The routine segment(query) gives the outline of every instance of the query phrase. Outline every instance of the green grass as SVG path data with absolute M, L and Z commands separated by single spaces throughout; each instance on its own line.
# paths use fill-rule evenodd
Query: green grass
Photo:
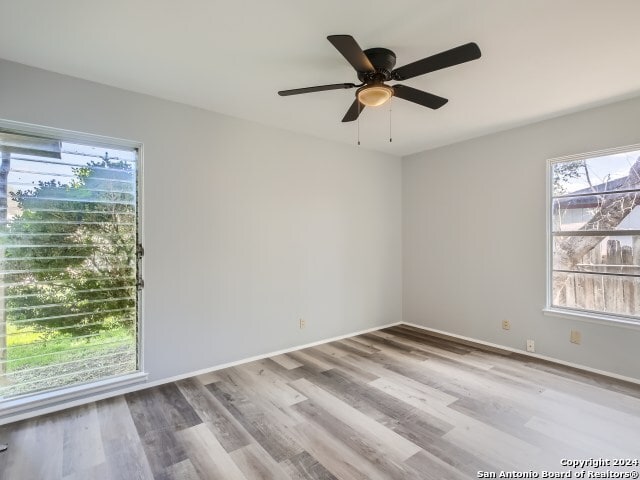
M 106 354 L 114 350 L 115 345 L 105 343 L 112 342 L 120 342 L 135 345 L 135 338 L 132 329 L 128 327 L 116 326 L 110 329 L 102 331 L 95 336 L 88 338 L 74 339 L 72 335 L 56 332 L 47 334 L 40 332 L 33 332 L 31 327 L 22 328 L 8 323 L 7 330 L 8 335 L 7 364 L 7 371 L 10 372 L 30 368 L 40 367 L 82 359 Z
M 133 329 L 112 321 L 111 327 L 89 338 L 74 338 L 70 333 L 52 332 L 34 332 L 32 328 L 7 325 L 8 340 L 6 374 L 0 377 L 0 399 L 98 380 L 135 371 L 136 367 L 135 335 Z

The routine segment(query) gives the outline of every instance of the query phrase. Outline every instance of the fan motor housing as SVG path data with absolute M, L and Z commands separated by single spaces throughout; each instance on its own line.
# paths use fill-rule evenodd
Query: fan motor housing
M 380 81 L 391 80 L 391 73 L 396 63 L 396 56 L 394 52 L 385 48 L 371 48 L 364 50 L 364 53 L 371 62 L 375 69 L 375 72 L 358 72 L 358 77 L 361 81 L 366 82 L 374 81 L 375 80 Z

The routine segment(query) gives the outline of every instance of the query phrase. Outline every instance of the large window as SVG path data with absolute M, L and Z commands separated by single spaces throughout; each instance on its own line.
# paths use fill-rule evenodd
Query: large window
M 550 161 L 550 254 L 549 303 L 551 308 L 585 314 L 592 314 L 634 322 L 640 318 L 640 147 L 634 147 L 560 159 Z
M 130 146 L 113 147 L 108 144 L 89 141 L 71 142 L 55 136 L 37 136 L 0 128 L 0 320 L 0 401 L 73 386 L 118 378 L 138 371 L 138 297 L 139 293 L 138 184 L 138 150 Z

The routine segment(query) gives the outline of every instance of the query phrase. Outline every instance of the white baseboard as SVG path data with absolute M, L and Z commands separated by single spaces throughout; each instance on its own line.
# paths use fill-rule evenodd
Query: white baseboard
M 35 408 L 29 404 L 25 404 L 25 411 L 19 411 L 16 407 L 7 415 L 3 415 L 0 410 L 0 425 L 6 424 L 54 412 L 137 391 L 158 386 L 215 371 L 287 353 L 359 335 L 398 325 L 403 322 L 396 322 L 390 324 L 379 326 L 309 343 L 234 361 L 154 381 L 137 383 L 123 388 L 118 388 L 97 394 L 89 394 L 75 400 L 62 401 L 51 398 L 53 404 Z
M 421 329 L 426 331 L 443 335 L 490 347 L 497 349 L 520 354 L 581 370 L 587 372 L 605 376 L 640 385 L 640 379 L 633 378 L 602 370 L 596 369 L 590 367 L 561 360 L 556 358 L 529 352 L 522 350 L 510 347 L 456 334 L 449 332 L 431 328 L 408 322 L 400 322 L 402 325 L 406 325 Z

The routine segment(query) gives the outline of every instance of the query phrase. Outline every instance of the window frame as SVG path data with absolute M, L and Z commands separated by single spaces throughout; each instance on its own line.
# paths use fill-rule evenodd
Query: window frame
M 635 316 L 603 312 L 591 310 L 557 306 L 553 305 L 553 216 L 552 212 L 553 196 L 553 168 L 555 164 L 604 156 L 640 150 L 640 144 L 633 144 L 623 146 L 551 158 L 547 159 L 545 180 L 546 188 L 545 214 L 546 230 L 546 262 L 545 285 L 545 306 L 543 310 L 543 314 L 554 317 L 558 317 L 589 322 L 623 327 L 627 328 L 640 329 L 640 316 Z
M 99 394 L 102 398 L 109 396 L 108 392 L 146 382 L 148 378 L 145 368 L 144 355 L 144 301 L 143 288 L 136 288 L 136 344 L 137 366 L 136 371 L 116 377 L 49 390 L 7 399 L 0 400 L 0 425 L 32 416 L 34 411 L 41 413 L 58 410 L 67 402 L 84 403 L 80 399 Z M 32 135 L 67 142 L 74 142 L 98 147 L 113 148 L 129 148 L 137 150 L 136 180 L 136 242 L 138 246 L 144 245 L 143 217 L 144 213 L 144 160 L 144 146 L 142 142 L 75 131 L 53 127 L 37 125 L 0 118 L 0 127 L 17 134 Z M 137 276 L 141 282 L 144 278 L 144 256 L 137 256 Z

